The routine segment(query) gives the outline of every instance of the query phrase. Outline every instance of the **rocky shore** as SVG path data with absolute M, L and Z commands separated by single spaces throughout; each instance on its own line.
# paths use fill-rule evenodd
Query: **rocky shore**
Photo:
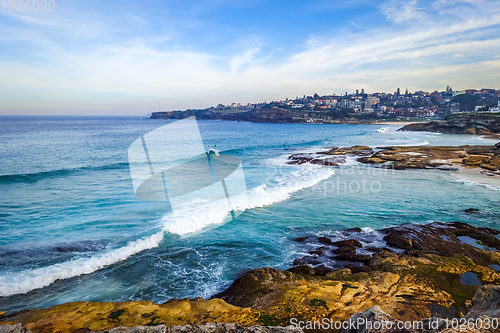
M 406 121 L 388 121 L 384 119 L 359 119 L 355 117 L 351 117 L 336 119 L 327 115 L 328 112 L 308 111 L 300 111 L 274 107 L 260 107 L 252 110 L 237 112 L 231 112 L 227 113 L 207 110 L 166 111 L 156 112 L 152 113 L 150 119 L 173 119 L 178 120 L 190 117 L 195 117 L 199 120 L 217 120 L 247 122 L 270 123 L 290 123 L 313 124 L 321 123 L 325 124 L 364 124 L 393 125 L 405 125 L 411 122 Z
M 315 153 L 301 153 L 291 155 L 288 159 L 288 164 L 301 164 L 306 163 L 330 166 L 339 166 L 345 163 L 348 156 L 356 157 L 359 162 L 397 170 L 414 169 L 427 169 L 458 170 L 458 168 L 479 168 L 483 170 L 486 175 L 500 175 L 500 142 L 495 145 L 476 145 L 454 146 L 415 146 L 393 147 L 378 147 L 374 149 L 366 146 L 357 146 L 341 148 L 333 147 L 326 151 L 322 151 Z
M 295 321 L 346 321 L 350 318 L 383 318 L 394 321 L 438 321 L 439 329 L 431 332 L 465 332 L 445 328 L 446 318 L 500 318 L 500 232 L 489 228 L 477 228 L 464 223 L 456 222 L 423 225 L 405 224 L 377 231 L 383 245 L 373 246 L 373 235 L 366 235 L 363 230 L 357 228 L 346 230 L 340 235 L 305 235 L 289 240 L 310 254 L 296 259 L 292 268 L 283 271 L 267 267 L 248 271 L 225 290 L 209 299 L 175 299 L 162 304 L 145 301 L 117 302 L 73 302 L 46 309 L 25 311 L 0 317 L 0 332 L 155 332 L 298 332 L 302 330 L 281 329 L 276 326 L 288 326 Z M 338 332 L 338 329 L 316 330 L 303 326 L 305 332 L 324 331 Z M 342 332 L 381 332 L 361 328 Z M 429 332 L 425 330 L 406 330 L 405 332 Z M 494 330 L 483 330 L 480 332 L 499 332 Z M 399 329 L 385 332 L 404 332 Z
M 414 123 L 406 125 L 399 130 L 401 131 L 423 131 L 436 132 L 450 134 L 466 134 L 489 135 L 500 134 L 500 114 L 492 113 L 466 113 L 464 114 L 459 114 L 450 116 L 444 120 L 440 121 L 435 121 L 424 123 Z

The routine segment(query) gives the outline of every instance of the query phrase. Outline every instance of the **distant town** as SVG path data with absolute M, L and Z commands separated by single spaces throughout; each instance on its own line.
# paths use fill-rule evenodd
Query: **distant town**
M 197 119 L 209 119 L 262 122 L 335 123 L 423 120 L 442 119 L 453 114 L 464 113 L 500 113 L 500 89 L 471 89 L 455 91 L 449 86 L 443 91 L 426 92 L 422 91 L 410 92 L 406 88 L 403 92 L 399 88 L 393 93 L 365 93 L 364 89 L 357 90 L 353 93 L 325 95 L 321 96 L 317 94 L 289 99 L 258 103 L 250 103 L 243 105 L 239 103 L 228 105 L 219 104 L 205 109 L 195 109 L 153 112 L 150 118 L 157 119 L 181 119 L 195 115 Z

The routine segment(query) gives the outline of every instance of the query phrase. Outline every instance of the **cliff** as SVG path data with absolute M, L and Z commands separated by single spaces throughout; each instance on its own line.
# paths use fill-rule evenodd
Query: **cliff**
M 472 113 L 470 114 L 459 114 L 450 116 L 444 120 L 440 121 L 434 121 L 426 123 L 417 123 L 409 124 L 401 128 L 400 131 L 423 131 L 436 132 L 450 134 L 476 134 L 483 135 L 500 134 L 500 113 Z
M 340 123 L 359 124 L 367 124 L 376 123 L 377 119 L 368 117 L 365 115 L 342 114 L 334 111 L 309 111 L 290 109 L 275 107 L 259 107 L 247 111 L 243 110 L 225 111 L 213 110 L 197 110 L 175 111 L 153 112 L 150 119 L 182 119 L 194 116 L 199 120 L 218 120 L 239 121 L 269 123 L 321 123 L 336 124 Z
M 169 111 L 165 112 L 153 112 L 150 119 L 182 119 L 194 116 L 200 120 L 218 120 L 241 121 L 259 122 L 282 123 L 287 123 L 306 122 L 308 118 L 308 113 L 306 113 L 279 108 L 258 108 L 250 111 L 234 112 L 220 112 L 204 110 Z

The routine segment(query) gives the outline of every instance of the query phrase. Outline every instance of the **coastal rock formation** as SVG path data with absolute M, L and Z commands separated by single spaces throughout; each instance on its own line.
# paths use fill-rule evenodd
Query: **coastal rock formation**
M 433 316 L 451 318 L 465 315 L 478 286 L 467 279 L 478 280 L 478 284 L 500 283 L 500 274 L 489 266 L 500 263 L 500 240 L 495 237 L 499 233 L 493 229 L 476 228 L 466 224 L 457 222 L 449 224 L 435 223 L 423 226 L 408 224 L 381 230 L 388 245 L 395 251 L 371 248 L 372 255 L 363 254 L 362 266 L 357 257 L 333 255 L 334 251 L 343 247 L 341 242 L 327 241 L 321 237 L 308 237 L 297 239 L 303 246 L 317 244 L 317 252 L 296 264 L 301 264 L 285 272 L 269 268 L 249 271 L 223 292 L 214 296 L 234 305 L 261 310 L 275 322 L 286 323 L 290 317 L 300 316 L 304 318 L 333 318 L 337 320 L 345 320 L 355 312 L 361 312 L 370 307 L 378 305 L 386 312 L 398 320 L 419 320 Z M 339 262 L 352 268 L 337 269 Z M 363 247 L 354 247 L 362 251 L 369 251 Z
M 162 304 L 158 304 L 148 301 L 112 302 L 76 302 L 68 303 L 41 310 L 30 310 L 11 315 L 3 318 L 4 322 L 9 324 L 22 323 L 24 327 L 35 333 L 40 332 L 73 332 L 79 329 L 94 331 L 102 331 L 117 327 L 156 326 L 162 324 L 169 326 L 179 326 L 189 324 L 203 324 L 211 322 L 228 323 L 237 323 L 244 326 L 249 326 L 259 324 L 257 320 L 258 314 L 252 309 L 233 306 L 220 299 L 205 300 L 198 298 L 196 299 L 174 299 Z
M 361 229 L 352 229 L 330 235 L 315 236 L 305 235 L 294 239 L 296 246 L 312 254 L 287 272 L 267 267 L 248 271 L 225 290 L 208 300 L 198 299 L 171 300 L 163 304 L 144 301 L 118 302 L 78 302 L 63 304 L 46 309 L 25 311 L 5 316 L 0 324 L 22 324 L 22 328 L 36 332 L 75 332 L 104 331 L 119 327 L 136 327 L 129 332 L 181 332 L 189 329 L 210 332 L 233 329 L 237 332 L 241 329 L 255 325 L 270 326 L 290 326 L 292 318 L 305 321 L 320 321 L 326 318 L 332 321 L 345 321 L 351 318 L 384 318 L 399 321 L 428 321 L 432 318 L 448 319 L 461 317 L 474 318 L 489 316 L 500 317 L 500 232 L 489 228 L 477 228 L 464 223 L 454 222 L 423 225 L 407 224 L 378 230 L 377 242 L 386 242 L 375 247 Z M 241 326 L 219 326 L 224 324 L 233 323 Z M 111 332 L 119 332 L 127 329 L 115 329 Z
M 326 151 L 319 151 L 315 153 L 297 153 L 289 156 L 287 164 L 295 165 L 307 163 L 326 166 L 341 166 L 346 163 L 346 158 L 350 156 L 357 159 L 361 163 L 377 165 L 384 168 L 392 168 L 397 170 L 414 169 L 428 169 L 457 170 L 457 167 L 480 168 L 489 175 L 500 174 L 500 143 L 493 145 L 436 146 L 430 146 L 378 147 L 375 149 L 365 146 L 342 147 L 344 148 L 333 147 Z
M 327 151 L 322 151 L 315 153 L 300 153 L 289 155 L 287 164 L 295 165 L 307 163 L 328 166 L 336 166 L 344 164 L 346 161 L 346 155 L 364 156 L 373 155 L 373 149 L 367 146 L 358 146 L 340 148 L 336 147 L 332 147 Z
M 493 113 L 479 113 L 481 114 L 473 113 L 459 114 L 450 116 L 444 120 L 440 121 L 434 121 L 426 123 L 414 123 L 406 125 L 399 130 L 403 131 L 425 131 L 452 134 L 469 134 L 488 135 L 500 133 L 500 115 Z
M 434 168 L 439 169 L 449 170 L 456 166 L 469 167 L 479 167 L 490 172 L 496 172 L 500 171 L 500 148 L 497 146 L 472 146 L 467 145 L 458 147 L 448 146 L 420 146 L 398 147 L 379 147 L 377 152 L 370 156 L 358 158 L 359 162 L 371 164 L 378 164 L 388 168 L 393 168 L 398 170 L 411 169 L 430 169 Z
M 461 332 L 476 333 L 497 332 L 500 328 L 492 328 L 486 329 L 486 323 L 492 323 L 492 320 L 500 317 L 500 286 L 496 285 L 487 285 L 479 288 L 472 302 L 473 306 L 470 312 L 464 317 L 464 321 L 470 325 L 461 325 L 461 321 L 452 323 L 448 320 L 437 317 L 428 318 L 409 324 L 404 330 L 405 333 L 424 333 L 428 332 L 439 333 L 457 333 Z M 401 329 L 397 328 L 397 322 L 395 318 L 382 311 L 378 305 L 361 312 L 356 312 L 349 320 L 352 322 L 361 323 L 353 328 L 339 330 L 342 333 L 402 333 Z M 373 323 L 376 321 L 380 323 L 383 321 L 386 323 L 383 328 L 376 329 L 367 324 L 362 324 L 369 322 Z
M 373 322 L 382 322 L 391 323 L 386 326 L 388 327 L 394 325 L 396 320 L 392 317 L 383 311 L 381 309 L 379 306 L 375 306 L 366 310 L 362 313 L 358 312 L 351 316 L 349 320 L 356 323 L 363 323 L 368 321 Z M 366 327 L 368 325 L 356 325 L 355 324 L 356 328 L 350 329 L 341 329 L 340 333 L 373 333 L 377 332 L 382 333 L 390 333 L 393 329 L 387 329 L 383 328 L 373 329 Z
M 206 110 L 167 111 L 161 112 L 153 112 L 150 119 L 183 119 L 194 116 L 199 120 L 217 120 L 240 121 L 244 121 L 266 123 L 298 123 L 319 122 L 332 123 L 331 117 L 312 111 L 300 111 L 277 107 L 256 107 L 256 108 L 240 110 L 240 112 L 221 112 Z
M 190 325 L 165 327 L 165 325 L 151 326 L 125 327 L 119 327 L 104 331 L 77 330 L 73 333 L 185 333 L 238 333 L 284 333 L 289 332 L 300 333 L 304 331 L 300 329 L 281 327 L 272 327 L 258 326 L 244 327 L 237 324 L 213 323 L 207 323 L 209 324 L 197 325 Z M 21 324 L 13 325 L 6 325 L 8 324 L 0 326 L 0 333 L 32 333 L 31 331 L 22 327 Z
M 357 146 L 339 148 L 335 147 L 332 147 L 329 151 L 319 152 L 319 154 L 334 155 L 348 155 L 346 154 L 364 156 L 373 154 L 372 153 L 372 148 L 371 148 L 367 146 L 355 145 Z
M 344 164 L 346 160 L 344 156 L 337 156 L 325 158 L 323 157 L 318 157 L 313 153 L 300 153 L 298 154 L 294 154 L 288 157 L 288 161 L 287 164 L 294 165 L 298 165 L 307 163 L 319 165 L 330 166 L 338 166 Z
M 12 325 L 7 324 L 1 325 L 0 326 L 0 333 L 31 333 L 31 331 L 30 330 L 25 328 L 19 323 L 18 324 Z
M 221 332 L 234 333 L 284 333 L 289 332 L 300 333 L 304 330 L 285 327 L 257 326 L 245 327 L 235 324 L 210 323 L 203 325 L 191 325 L 168 327 L 166 328 L 165 333 L 180 333 L 184 332 L 195 333 L 217 333 Z
M 472 318 L 478 318 L 482 316 L 486 316 L 492 318 L 500 318 L 500 285 L 486 285 L 480 287 L 474 298 L 472 302 L 473 305 L 470 311 L 466 317 L 467 319 Z

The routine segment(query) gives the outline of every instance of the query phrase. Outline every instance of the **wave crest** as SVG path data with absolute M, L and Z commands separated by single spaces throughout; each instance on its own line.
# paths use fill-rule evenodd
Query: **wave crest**
M 311 187 L 335 174 L 333 169 L 310 165 L 299 168 L 291 173 L 276 180 L 276 186 L 270 187 L 263 184 L 249 190 L 246 196 L 237 196 L 231 200 L 232 207 L 236 211 L 240 211 L 267 206 L 289 199 L 291 194 L 305 188 Z M 215 225 L 224 223 L 231 212 L 227 205 L 223 202 L 219 203 L 194 201 L 190 204 L 186 204 L 183 208 L 183 211 L 177 215 L 176 220 L 171 213 L 163 217 L 163 230 L 180 235 L 185 235 L 199 231 L 211 225 Z
M 82 258 L 35 269 L 25 271 L 8 273 L 0 276 L 0 296 L 2 297 L 26 293 L 32 290 L 45 287 L 60 279 L 66 279 L 82 275 L 91 273 L 112 264 L 122 261 L 139 252 L 156 247 L 159 245 L 163 238 L 164 231 L 152 235 L 135 241 L 130 242 L 125 246 L 102 254 L 91 258 Z

